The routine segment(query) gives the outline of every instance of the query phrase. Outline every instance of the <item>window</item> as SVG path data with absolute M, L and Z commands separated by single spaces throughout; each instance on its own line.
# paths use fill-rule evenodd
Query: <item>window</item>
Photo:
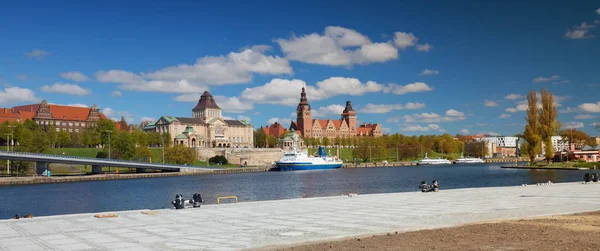
M 55 128 L 58 133 L 60 130 L 60 128 Z
M 75 127 L 79 127 L 79 123 L 77 122 L 73 125 L 75 125 Z
M 79 132 L 79 129 L 75 129 L 75 132 Z
M 83 121 L 81 124 L 81 127 L 84 127 L 85 125 L 85 123 Z
M 73 129 L 71 128 L 69 128 L 69 132 L 73 132 Z
M 62 122 L 61 124 L 62 126 L 66 126 L 67 125 L 66 122 Z
M 69 127 L 72 127 L 74 125 L 72 124 L 74 123 L 70 122 L 68 123 Z

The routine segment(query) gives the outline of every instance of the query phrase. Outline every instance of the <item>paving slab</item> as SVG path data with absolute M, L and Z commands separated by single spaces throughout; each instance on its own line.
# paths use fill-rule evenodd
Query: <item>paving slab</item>
M 445 190 L 435 193 L 416 192 L 360 195 L 352 197 L 343 196 L 272 201 L 247 202 L 236 204 L 206 205 L 201 208 L 178 210 L 157 210 L 158 214 L 152 215 L 141 214 L 142 210 L 116 212 L 120 217 L 99 219 L 90 214 L 63 215 L 14 220 L 0 220 L 0 250 L 226 250 L 259 249 L 300 244 L 305 242 L 321 241 L 377 234 L 454 226 L 485 221 L 527 218 L 561 214 L 567 214 L 600 210 L 600 184 L 563 183 L 541 186 L 496 187 Z

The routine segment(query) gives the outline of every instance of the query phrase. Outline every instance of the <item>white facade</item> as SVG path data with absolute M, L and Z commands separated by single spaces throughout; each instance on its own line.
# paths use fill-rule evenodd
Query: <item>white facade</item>
M 515 148 L 517 145 L 517 141 L 518 137 L 485 137 L 480 140 L 486 141 L 489 143 L 495 144 L 496 146 L 500 147 Z

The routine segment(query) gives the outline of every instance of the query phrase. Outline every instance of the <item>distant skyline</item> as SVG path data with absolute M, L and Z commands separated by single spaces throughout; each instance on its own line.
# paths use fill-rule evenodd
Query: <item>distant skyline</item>
M 108 117 L 118 119 L 122 116 L 131 124 L 165 115 L 189 117 L 202 92 L 211 91 L 226 117 L 249 120 L 256 128 L 278 121 L 286 126 L 294 119 L 301 88 L 306 86 L 313 117 L 338 119 L 346 101 L 350 100 L 357 113 L 359 123 L 381 123 L 385 133 L 420 134 L 484 134 L 512 135 L 523 131 L 527 91 L 545 88 L 554 93 L 560 120 L 564 127 L 580 129 L 592 135 L 600 135 L 593 125 L 600 122 L 600 4 L 596 1 L 439 1 L 369 2 L 347 1 L 306 1 L 293 3 L 270 1 L 251 2 L 235 1 L 225 5 L 209 2 L 166 2 L 129 1 L 73 2 L 20 1 L 3 4 L 0 13 L 0 108 L 46 101 L 50 103 L 85 106 L 98 105 Z

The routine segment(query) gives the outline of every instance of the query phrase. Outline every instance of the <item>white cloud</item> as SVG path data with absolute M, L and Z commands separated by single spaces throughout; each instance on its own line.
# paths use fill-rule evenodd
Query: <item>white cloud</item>
M 467 129 L 462 129 L 461 128 L 460 133 L 464 135 L 468 135 L 469 134 L 469 130 Z
M 484 103 L 485 106 L 488 107 L 494 107 L 498 106 L 498 103 L 495 101 L 489 100 L 485 100 Z
M 596 27 L 596 24 L 600 23 L 598 20 L 594 21 L 594 24 L 588 24 L 584 21 L 581 25 L 577 25 L 573 26 L 573 30 L 569 29 L 565 34 L 565 38 L 566 37 L 570 39 L 585 39 L 594 37 L 595 36 L 591 35 L 588 34 L 590 30 Z
M 60 73 L 60 77 L 66 79 L 73 80 L 71 81 L 79 82 L 88 81 L 89 79 L 86 75 L 80 72 L 76 72 L 76 71 L 74 72 L 66 72 Z
M 235 120 L 235 118 L 230 116 L 222 116 L 222 119 L 227 120 Z
M 425 107 L 425 103 L 416 103 L 410 102 L 405 105 L 399 104 L 375 104 L 369 103 L 359 111 L 362 113 L 368 113 L 381 114 L 390 112 L 394 110 L 413 109 L 420 109 Z
M 512 116 L 509 114 L 502 114 L 498 117 L 501 119 L 504 119 L 509 118 Z
M 41 86 L 41 90 L 45 92 L 56 93 L 62 93 L 66 94 L 73 95 L 85 96 L 91 94 L 91 90 L 87 89 L 85 89 L 75 84 L 71 84 L 61 83 L 58 82 L 50 86 L 48 85 Z
M 596 10 L 596 12 L 599 16 L 600 15 L 600 8 Z
M 218 106 L 224 111 L 228 113 L 241 113 L 249 111 L 253 109 L 254 109 L 253 103 L 241 101 L 240 99 L 236 97 L 214 96 L 214 98 Z
M 451 109 L 445 112 L 446 116 L 442 116 L 438 114 L 434 113 L 425 113 L 409 115 L 406 115 L 401 118 L 407 123 L 431 123 L 450 122 L 462 120 L 466 120 L 464 113 Z
M 274 117 L 267 120 L 267 122 L 268 125 L 274 124 L 276 122 L 280 124 L 285 123 L 291 120 L 288 118 L 280 118 Z
M 109 107 L 107 107 L 101 110 L 101 111 L 106 117 L 111 118 L 111 119 L 119 122 L 122 116 L 126 121 L 126 122 L 130 124 L 135 122 L 132 114 L 130 112 L 124 111 L 116 111 Z
M 577 115 L 573 118 L 578 119 L 584 120 L 587 119 L 595 118 L 595 116 L 587 114 L 581 114 Z
M 398 95 L 415 92 L 422 92 L 431 91 L 434 89 L 433 88 L 422 82 L 416 82 L 403 86 L 402 85 L 390 84 L 389 83 L 388 88 L 386 88 L 386 92 L 391 92 Z
M 437 131 L 444 132 L 444 131 L 439 125 L 435 124 L 429 124 L 426 126 L 416 125 L 408 126 L 401 129 L 404 131 Z
M 275 56 L 268 56 L 250 49 L 239 52 L 232 52 L 225 56 L 207 56 L 197 59 L 196 63 L 192 65 L 184 64 L 164 68 L 154 72 L 137 74 L 121 70 L 98 71 L 95 75 L 97 80 L 104 83 L 115 83 L 120 84 L 120 88 L 126 90 L 181 93 L 202 92 L 210 85 L 214 85 L 237 84 L 246 83 L 252 80 L 253 74 L 274 75 L 292 74 L 293 72 L 291 67 L 286 59 Z
M 500 136 L 500 134 L 495 132 L 486 132 L 488 133 L 483 133 L 484 135 L 489 136 Z
M 269 45 L 255 45 L 249 48 L 251 49 L 251 50 L 259 53 L 263 53 L 269 52 L 273 50 L 273 47 Z
M 323 35 L 315 33 L 304 35 L 299 37 L 293 36 L 288 39 L 279 38 L 275 40 L 288 59 L 306 63 L 336 66 L 349 66 L 355 64 L 366 64 L 378 62 L 384 62 L 398 58 L 398 50 L 392 45 L 388 43 L 374 43 L 367 37 L 354 30 L 336 26 L 327 26 Z
M 49 52 L 37 49 L 33 49 L 32 51 L 25 53 L 26 56 L 35 58 L 40 59 L 46 56 L 50 56 L 52 54 Z
M 579 110 L 586 112 L 599 113 L 600 111 L 600 101 L 596 103 L 585 103 L 578 106 Z
M 421 52 L 428 52 L 434 47 L 432 46 L 428 43 L 424 44 L 418 44 L 417 46 L 417 50 Z
M 141 116 L 140 123 L 146 121 L 153 121 L 157 120 L 153 117 L 151 117 L 143 116 L 142 118 Z
M 119 91 L 113 91 L 110 95 L 113 97 L 121 97 L 122 95 L 123 94 Z
M 518 94 L 510 94 L 504 97 L 505 99 L 514 100 L 526 98 L 522 95 Z
M 411 33 L 399 32 L 395 32 L 394 35 L 394 43 L 398 48 L 403 49 L 414 46 L 417 42 L 418 38 Z
M 516 103 L 516 107 L 512 108 L 506 108 L 505 111 L 513 113 L 518 112 L 526 111 L 528 107 L 528 103 L 526 99 L 525 100 L 517 101 Z M 566 100 L 570 98 L 570 96 L 565 96 L 553 95 L 554 103 L 555 107 L 561 107 L 562 105 L 561 103 Z M 537 105 L 540 110 L 542 106 L 541 103 L 541 95 L 540 93 L 536 93 L 537 98 L 538 96 L 538 101 Z
M 585 125 L 581 122 L 568 122 L 563 124 L 563 128 L 568 129 L 577 129 L 585 127 L 583 126 Z
M 550 77 L 543 77 L 539 76 L 539 77 L 533 79 L 533 83 L 541 83 L 550 82 L 554 81 L 559 80 L 560 76 L 556 75 L 554 75 Z
M 239 120 L 243 120 L 249 122 L 251 122 L 251 118 L 246 116 L 241 115 L 236 118 Z
M 561 113 L 571 113 L 578 112 L 578 109 L 570 107 L 566 107 L 565 109 L 562 109 L 557 112 Z
M 201 94 L 197 93 L 190 93 L 188 94 L 179 95 L 173 99 L 180 102 L 198 102 L 201 96 Z
M 89 106 L 85 104 L 76 103 L 74 104 L 69 104 L 65 106 L 81 107 L 88 108 Z
M 419 76 L 434 75 L 438 75 L 440 71 L 436 70 L 425 69 L 422 73 L 419 74 Z
M 323 106 L 312 110 L 312 116 L 316 118 L 327 118 L 336 117 L 340 116 L 343 111 L 346 107 L 338 104 L 331 104 L 333 105 Z M 289 115 L 293 116 L 291 117 L 296 116 L 295 112 Z
M 449 109 L 451 110 L 447 110 L 445 114 L 447 115 L 445 116 L 456 117 L 463 117 L 465 116 L 464 113 L 453 109 Z
M 16 87 L 8 87 L 4 89 L 4 91 L 0 90 L 0 105 L 5 105 L 23 102 L 39 102 L 41 99 L 35 96 L 35 94 L 32 90 L 24 88 Z

